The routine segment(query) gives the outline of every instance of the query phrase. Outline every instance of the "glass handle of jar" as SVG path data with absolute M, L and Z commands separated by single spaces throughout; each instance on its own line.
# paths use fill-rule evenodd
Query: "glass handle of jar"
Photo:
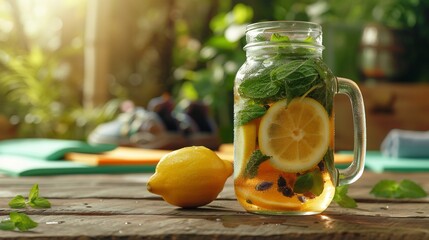
M 353 116 L 354 134 L 354 157 L 353 161 L 350 166 L 345 169 L 339 171 L 338 182 L 338 186 L 340 186 L 353 183 L 360 178 L 363 172 L 365 163 L 366 145 L 366 126 L 365 109 L 362 95 L 359 88 L 356 83 L 351 80 L 344 78 L 338 77 L 338 94 L 344 94 L 348 96 L 351 102 Z

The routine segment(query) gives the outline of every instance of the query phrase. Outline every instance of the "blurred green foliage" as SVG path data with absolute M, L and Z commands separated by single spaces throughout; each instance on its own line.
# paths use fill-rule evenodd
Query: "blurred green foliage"
M 230 11 L 221 11 L 213 17 L 210 23 L 210 29 L 212 33 L 209 38 L 204 41 L 201 48 L 198 48 L 193 52 L 188 48 L 175 47 L 176 59 L 175 64 L 177 67 L 174 73 L 176 83 L 173 92 L 178 102 L 183 99 L 198 100 L 202 100 L 211 106 L 212 111 L 220 128 L 220 135 L 224 141 L 232 141 L 233 95 L 232 91 L 236 72 L 240 66 L 245 60 L 245 54 L 241 49 L 244 45 L 243 38 L 246 25 L 252 20 L 253 14 L 253 8 L 240 3 L 235 5 Z M 182 33 L 178 32 L 178 37 L 186 37 L 186 32 Z
M 67 18 L 63 15 L 64 19 L 60 19 L 61 12 L 71 11 L 77 17 L 82 17 L 82 10 L 75 1 L 66 0 L 61 3 L 62 8 L 57 9 L 56 15 L 37 16 L 47 10 L 47 6 L 29 1 L 2 0 L 0 6 L 0 115 L 7 117 L 11 123 L 17 126 L 17 137 L 33 137 L 75 139 L 84 140 L 89 132 L 99 124 L 113 118 L 117 113 L 119 102 L 115 98 L 102 106 L 92 109 L 86 109 L 82 106 L 80 93 L 73 90 L 81 88 L 71 80 L 81 78 L 79 68 L 79 56 L 83 56 L 83 47 L 80 43 L 83 33 L 71 28 L 68 32 L 61 31 L 61 27 L 67 24 Z M 44 4 L 50 4 L 54 9 L 59 3 L 55 1 L 45 1 Z M 37 9 L 30 12 L 29 9 Z
M 62 70 L 59 66 L 60 61 L 57 57 L 64 57 L 73 53 L 64 49 L 63 51 L 52 54 L 45 52 L 39 47 L 35 46 L 30 48 L 28 52 L 21 54 L 11 51 L 0 51 L 0 63 L 1 69 L 0 78 L 0 95 L 3 99 L 0 109 L 2 114 L 10 116 L 12 122 L 19 125 L 19 136 L 52 138 L 75 139 L 85 139 L 89 131 L 97 125 L 115 116 L 118 104 L 118 101 L 114 100 L 99 108 L 91 109 L 84 109 L 79 103 L 75 92 L 68 91 L 67 83 L 60 79 L 58 70 Z
M 217 120 L 220 124 L 224 141 L 231 141 L 232 137 L 232 91 L 234 76 L 239 67 L 245 60 L 245 54 L 242 48 L 245 43 L 243 38 L 245 25 L 251 22 L 270 20 L 288 20 L 313 21 L 322 24 L 324 31 L 324 58 L 326 63 L 336 75 L 350 78 L 358 82 L 362 80 L 360 74 L 359 64 L 360 41 L 362 30 L 368 23 L 377 22 L 393 29 L 410 29 L 412 34 L 408 37 L 417 40 L 417 45 L 407 50 L 415 53 L 416 59 L 409 59 L 415 62 L 413 72 L 406 81 L 412 82 L 421 81 L 429 81 L 429 75 L 426 69 L 429 64 L 426 56 L 429 54 L 426 45 L 429 41 L 428 26 L 429 22 L 427 14 L 429 7 L 427 0 L 388 0 L 384 1 L 364 0 L 354 4 L 341 0 L 306 0 L 302 1 L 284 0 L 271 0 L 267 1 L 226 1 L 209 23 L 212 34 L 208 39 L 200 39 L 201 47 L 191 51 L 186 48 L 176 47 L 176 55 L 181 61 L 175 60 L 175 66 L 176 96 L 180 98 L 202 99 L 211 105 Z M 178 32 L 185 35 L 187 32 Z M 189 64 L 190 60 L 194 64 Z
M 289 20 L 312 21 L 322 24 L 324 33 L 324 60 L 336 75 L 360 81 L 359 65 L 360 38 L 363 27 L 370 22 L 377 22 L 395 29 L 408 29 L 414 44 L 411 50 L 415 52 L 414 66 L 415 78 L 409 81 L 429 81 L 429 50 L 426 46 L 429 41 L 429 0 L 363 0 L 357 3 L 341 0 L 305 0 L 301 1 L 287 0 L 211 0 L 161 1 L 151 5 L 150 1 L 130 1 L 129 5 L 114 1 L 114 17 L 129 12 L 127 16 L 120 19 L 112 19 L 112 52 L 116 54 L 112 61 L 111 95 L 113 100 L 95 109 L 87 110 L 82 107 L 82 93 L 78 84 L 81 80 L 84 45 L 85 2 L 68 0 L 60 1 L 51 1 L 62 21 L 53 18 L 46 20 L 49 27 L 32 30 L 36 16 L 19 13 L 14 0 L 0 0 L 0 114 L 5 115 L 20 126 L 20 136 L 27 136 L 84 139 L 91 129 L 103 122 L 113 119 L 116 115 L 120 99 L 130 98 L 147 99 L 164 91 L 170 91 L 177 102 L 184 100 L 202 100 L 210 106 L 224 142 L 232 142 L 233 95 L 232 91 L 235 74 L 245 60 L 244 37 L 245 26 L 250 23 L 267 20 Z M 161 82 L 159 91 L 142 92 L 138 86 L 146 82 Z M 22 10 L 41 7 L 35 0 L 32 5 L 26 3 Z M 132 27 L 126 29 L 121 25 L 135 22 Z M 23 20 L 21 28 L 17 24 L 17 16 Z M 155 25 L 147 21 L 161 21 Z M 71 27 L 72 31 L 67 33 L 64 29 Z M 79 25 L 72 28 L 71 21 Z M 169 66 L 164 66 L 153 67 L 163 63 Z M 173 29 L 166 29 L 158 26 L 166 26 Z M 145 101 L 136 103 L 144 106 Z M 176 36 L 169 36 L 172 31 Z M 63 5 L 59 11 L 58 5 Z M 163 59 L 170 56 L 170 60 Z

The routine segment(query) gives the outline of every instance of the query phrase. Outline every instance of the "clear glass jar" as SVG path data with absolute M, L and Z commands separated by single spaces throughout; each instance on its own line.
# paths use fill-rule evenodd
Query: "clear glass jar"
M 245 49 L 247 57 L 236 76 L 234 88 L 234 183 L 236 196 L 241 205 L 249 212 L 268 214 L 289 214 L 302 215 L 319 213 L 325 210 L 331 202 L 338 184 L 348 184 L 359 178 L 362 172 L 366 143 L 365 118 L 362 97 L 358 88 L 351 80 L 336 78 L 322 60 L 322 30 L 320 25 L 308 22 L 277 21 L 251 24 L 247 28 Z M 338 170 L 334 167 L 334 125 L 333 98 L 336 93 L 345 93 L 352 99 L 354 109 L 360 113 L 355 115 L 355 163 L 342 173 L 343 177 L 339 180 Z

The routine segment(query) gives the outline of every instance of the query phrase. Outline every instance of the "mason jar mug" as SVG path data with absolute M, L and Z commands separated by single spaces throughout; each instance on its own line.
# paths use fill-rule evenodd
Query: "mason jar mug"
M 325 210 L 333 199 L 336 186 L 352 183 L 360 177 L 363 171 L 366 147 L 366 134 L 364 105 L 359 88 L 352 80 L 336 77 L 324 63 L 322 59 L 322 27 L 316 23 L 291 21 L 256 22 L 246 28 L 246 60 L 237 73 L 234 85 L 234 187 L 236 196 L 240 204 L 249 212 L 265 214 L 280 214 L 301 215 L 316 214 Z M 333 103 L 335 94 L 345 94 L 350 98 L 353 112 L 354 130 L 354 159 L 352 164 L 344 170 L 336 169 L 334 163 L 334 118 Z

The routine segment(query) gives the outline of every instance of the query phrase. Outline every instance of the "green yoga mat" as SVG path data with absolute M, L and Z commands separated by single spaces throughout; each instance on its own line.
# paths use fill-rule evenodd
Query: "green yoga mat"
M 23 156 L 5 155 L 0 155 L 0 172 L 12 176 L 38 176 L 72 174 L 98 174 L 107 173 L 111 174 L 126 173 L 154 172 L 156 166 L 138 165 L 106 166 L 91 166 L 80 163 L 73 162 L 65 160 L 61 161 L 53 161 L 36 158 L 32 158 Z
M 365 168 L 372 171 L 377 172 L 391 171 L 392 172 L 429 172 L 429 158 L 395 158 L 383 156 L 380 152 L 376 151 L 368 151 L 366 154 Z
M 111 145 L 105 144 L 95 145 L 89 144 L 83 141 L 36 138 L 28 139 L 16 139 L 0 141 L 0 172 L 12 176 L 31 176 L 50 175 L 73 174 L 113 173 L 126 173 L 149 172 L 154 172 L 155 166 L 139 165 L 109 166 L 91 166 L 80 163 L 64 160 L 64 155 L 69 152 L 82 153 L 101 153 L 115 149 L 117 145 Z
M 26 138 L 24 139 L 16 139 L 6 140 L 0 141 L 0 155 L 10 155 L 25 156 L 30 157 L 35 159 L 56 160 L 62 160 L 65 154 L 69 152 L 88 153 L 98 153 L 112 150 L 116 148 L 116 145 L 106 144 L 101 144 L 93 145 L 83 141 L 75 140 L 52 139 L 40 138 Z

